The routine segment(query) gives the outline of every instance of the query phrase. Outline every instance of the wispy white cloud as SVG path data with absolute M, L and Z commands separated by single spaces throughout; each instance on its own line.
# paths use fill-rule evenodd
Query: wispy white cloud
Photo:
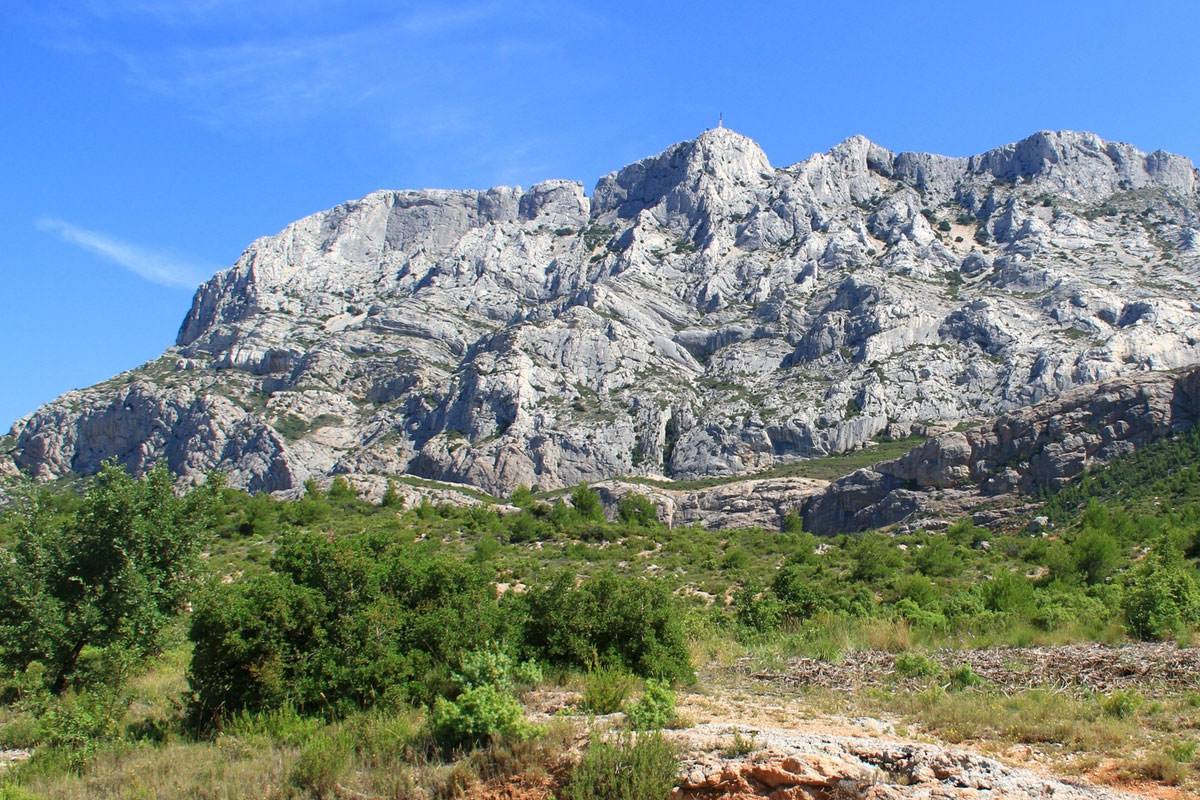
M 101 257 L 133 273 L 146 280 L 166 287 L 193 289 L 215 271 L 195 262 L 167 252 L 125 242 L 103 233 L 79 227 L 59 219 L 48 217 L 37 219 L 36 225 L 41 230 L 55 235 L 64 241 Z
M 403 0 L 262 0 L 253 4 L 229 0 L 82 0 L 47 17 L 43 29 L 47 41 L 64 52 L 111 59 L 134 88 L 176 102 L 208 126 L 234 135 L 285 129 L 319 116 L 378 110 L 378 116 L 406 114 L 455 96 L 464 108 L 475 108 L 493 93 L 498 73 L 562 77 L 565 48 L 597 23 L 574 3 L 548 0 L 455 0 L 434 4 Z M 547 61 L 557 58 L 554 69 L 547 72 Z

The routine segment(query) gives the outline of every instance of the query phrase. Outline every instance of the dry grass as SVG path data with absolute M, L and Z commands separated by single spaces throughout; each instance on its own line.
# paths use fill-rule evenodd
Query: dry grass
M 115 749 L 99 753 L 80 775 L 57 772 L 26 774 L 21 782 L 33 795 L 51 800 L 155 800 L 186 797 L 198 800 L 260 800 L 264 798 L 283 797 L 285 778 L 296 756 L 296 750 L 269 746 L 244 747 L 237 743 L 188 743 Z
M 393 714 L 375 713 L 356 715 L 344 721 L 302 729 L 289 715 L 241 721 L 211 741 L 174 741 L 157 744 L 115 744 L 96 752 L 77 773 L 53 759 L 35 760 L 19 770 L 20 786 L 43 800 L 163 800 L 186 797 L 201 800 L 303 800 L 309 798 L 356 797 L 437 800 L 461 797 L 484 781 L 502 781 L 516 775 L 547 776 L 558 767 L 576 734 L 567 722 L 549 724 L 544 736 L 529 742 L 498 743 L 448 760 L 439 758 L 424 735 L 419 713 L 405 711 Z

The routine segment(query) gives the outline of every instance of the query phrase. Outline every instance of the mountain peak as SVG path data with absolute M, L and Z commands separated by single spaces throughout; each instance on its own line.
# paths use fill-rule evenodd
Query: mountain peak
M 1196 171 L 1187 157 L 1157 151 L 1149 155 L 1126 143 L 1107 141 L 1093 133 L 1069 130 L 1042 130 L 1016 142 L 989 151 L 969 159 L 969 170 L 977 174 L 987 173 L 1002 181 L 1037 180 L 1047 185 L 1047 190 L 1061 192 L 1077 199 L 1084 197 L 1093 198 L 1120 190 L 1156 186 L 1187 195 L 1196 192 Z
M 601 179 L 594 192 L 593 209 L 598 214 L 613 211 L 621 218 L 632 218 L 640 212 L 665 202 L 669 206 L 688 208 L 694 207 L 697 193 L 721 194 L 735 186 L 760 184 L 771 177 L 773 169 L 765 153 L 754 140 L 729 128 L 719 127 L 706 130 L 695 139 L 674 144 L 657 155 L 636 162 Z

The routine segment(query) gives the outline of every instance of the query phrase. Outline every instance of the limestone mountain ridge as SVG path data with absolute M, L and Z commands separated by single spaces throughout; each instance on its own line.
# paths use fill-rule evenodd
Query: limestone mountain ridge
M 160 462 L 188 481 L 214 468 L 228 472 L 232 484 L 256 491 L 284 491 L 330 475 L 409 475 L 467 484 L 501 496 L 520 485 L 550 488 L 633 475 L 685 478 L 753 473 L 787 461 L 846 451 L 925 425 L 992 418 L 1116 376 L 1200 364 L 1200 177 L 1188 159 L 1074 132 L 1044 132 L 970 158 L 892 152 L 859 136 L 792 166 L 774 168 L 756 142 L 719 127 L 602 177 L 589 198 L 581 184 L 561 180 L 481 191 L 380 191 L 310 216 L 251 244 L 236 263 L 199 287 L 174 346 L 158 359 L 99 385 L 66 394 L 16 423 L 3 443 L 9 468 L 40 479 L 93 472 L 111 456 L 138 472 Z

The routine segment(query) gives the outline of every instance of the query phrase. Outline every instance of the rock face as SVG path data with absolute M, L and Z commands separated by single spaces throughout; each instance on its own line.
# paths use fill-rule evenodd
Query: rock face
M 1005 416 L 979 428 L 935 436 L 903 456 L 855 472 L 830 484 L 823 492 L 805 499 L 802 513 L 806 529 L 816 533 L 855 531 L 884 526 L 923 514 L 936 514 L 948 508 L 957 512 L 979 506 L 981 500 L 1056 488 L 1094 465 L 1104 463 L 1149 442 L 1188 429 L 1200 422 L 1200 367 L 1169 372 L 1133 374 L 1065 392 L 1055 398 Z
M 756 527 L 779 528 L 788 512 L 798 511 L 807 499 L 820 493 L 829 485 L 828 481 L 799 477 L 740 480 L 700 489 L 683 490 L 618 480 L 601 482 L 593 485 L 606 507 L 614 512 L 621 498 L 630 493 L 636 493 L 647 497 L 658 507 L 660 520 L 669 526 L 698 525 L 707 529 Z
M 334 474 L 409 474 L 471 484 L 501 495 L 524 483 L 548 488 L 627 475 L 732 475 L 859 446 L 882 433 L 923 422 L 994 416 L 1109 377 L 1200 363 L 1200 203 L 1196 171 L 1182 156 L 1142 152 L 1083 133 L 1042 133 L 969 159 L 892 152 L 857 136 L 789 168 L 774 168 L 754 141 L 721 127 L 601 178 L 589 200 L 579 184 L 562 181 L 484 191 L 382 191 L 298 221 L 277 235 L 255 241 L 236 263 L 200 287 L 174 346 L 161 358 L 100 385 L 65 395 L 15 425 L 4 449 L 21 472 L 40 478 L 93 471 L 110 456 L 138 470 L 161 461 L 188 480 L 212 468 L 228 470 L 234 485 L 271 492 Z M 956 441 L 938 456 L 962 468 Z

